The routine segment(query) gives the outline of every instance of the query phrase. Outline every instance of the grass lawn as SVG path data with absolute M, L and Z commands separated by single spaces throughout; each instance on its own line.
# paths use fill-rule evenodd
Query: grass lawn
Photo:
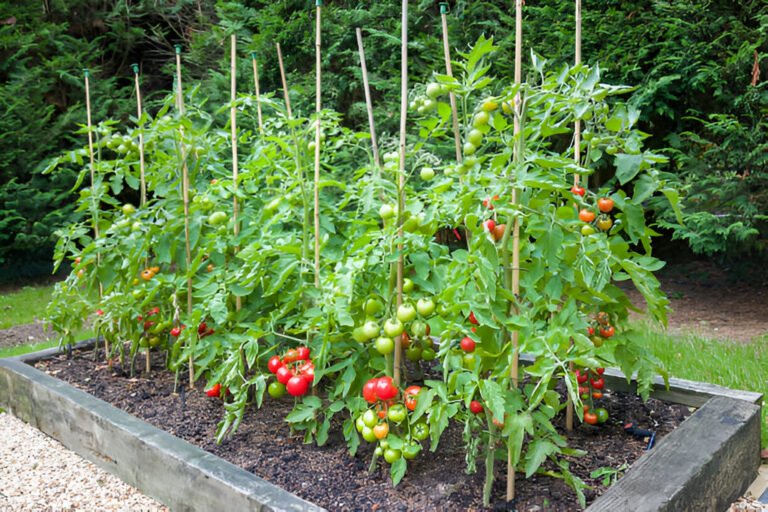
M 768 336 L 757 338 L 748 343 L 714 340 L 692 335 L 682 336 L 672 336 L 656 331 L 651 328 L 645 328 L 647 335 L 645 342 L 647 348 L 664 363 L 671 376 L 685 379 L 712 383 L 731 388 L 759 392 L 768 398 Z M 768 409 L 765 397 L 763 403 L 762 448 L 768 447 Z
M 6 329 L 13 326 L 32 323 L 37 319 L 42 319 L 45 313 L 45 309 L 50 301 L 54 288 L 53 284 L 44 286 L 26 286 L 12 293 L 0 295 L 0 329 Z

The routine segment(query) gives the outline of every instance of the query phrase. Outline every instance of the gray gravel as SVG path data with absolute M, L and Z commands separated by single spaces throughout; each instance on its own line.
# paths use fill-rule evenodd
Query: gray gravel
M 7 413 L 0 413 L 0 509 L 4 512 L 53 511 L 92 511 L 96 512 L 119 511 L 124 512 L 145 511 L 160 512 L 168 509 L 102 469 L 83 459 L 40 431 Z

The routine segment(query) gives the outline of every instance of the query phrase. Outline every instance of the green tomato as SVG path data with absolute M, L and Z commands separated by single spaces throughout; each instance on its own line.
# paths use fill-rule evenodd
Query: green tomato
M 413 305 L 409 303 L 403 303 L 398 307 L 397 314 L 397 319 L 404 323 L 411 322 L 416 318 L 417 312 Z
M 271 397 L 276 399 L 284 396 L 286 392 L 286 386 L 280 382 L 274 381 L 268 387 L 268 392 Z
M 429 98 L 435 99 L 441 96 L 445 91 L 444 87 L 438 83 L 429 83 L 426 89 L 426 93 Z
M 373 316 L 379 314 L 383 310 L 384 306 L 378 298 L 373 297 L 366 300 L 364 306 L 364 310 L 367 315 Z
M 134 213 L 135 213 L 136 209 L 132 204 L 128 203 L 127 203 L 122 206 L 122 211 L 124 215 L 130 215 Z
M 595 230 L 593 226 L 589 224 L 584 224 L 581 228 L 581 233 L 583 236 L 587 236 L 591 235 L 595 233 Z
M 599 425 L 600 424 L 602 424 L 606 423 L 609 418 L 609 414 L 607 410 L 604 408 L 598 408 L 594 411 L 597 416 Z
M 427 327 L 428 327 L 426 323 L 419 320 L 412 321 L 410 328 L 410 332 L 412 336 L 417 337 L 422 337 L 426 335 L 427 331 Z
M 222 225 L 228 221 L 228 217 L 226 213 L 222 211 L 215 211 L 209 215 L 208 220 L 209 223 L 214 226 Z
M 388 409 L 387 416 L 389 420 L 398 423 L 402 422 L 406 418 L 407 414 L 407 410 L 404 405 L 400 404 L 395 404 Z
M 435 303 L 432 299 L 426 298 L 422 298 L 417 301 L 416 308 L 418 312 L 421 316 L 427 317 L 431 315 L 435 311 L 435 307 L 436 307 Z
M 404 293 L 411 293 L 414 289 L 414 284 L 412 280 L 408 278 L 403 279 L 403 284 L 402 289 Z
M 375 342 L 375 348 L 380 354 L 384 355 L 388 355 L 394 352 L 395 344 L 394 339 L 387 337 L 378 337 Z
M 480 128 L 487 125 L 490 119 L 490 115 L 485 111 L 481 111 L 476 114 L 473 118 L 472 124 L 474 128 Z
M 470 353 L 465 353 L 463 356 L 463 363 L 466 368 L 470 370 L 474 370 L 476 363 L 476 357 L 474 353 L 472 352 L 468 352 Z
M 384 458 L 387 463 L 391 464 L 395 462 L 401 458 L 401 451 L 389 448 L 384 451 Z
M 417 362 L 421 360 L 422 358 L 423 349 L 415 343 L 411 343 L 411 344 L 406 351 L 406 358 L 410 361 Z
M 370 339 L 370 338 L 365 335 L 364 329 L 362 326 L 358 326 L 353 329 L 352 336 L 355 341 L 359 343 L 365 342 L 366 341 Z
M 356 428 L 359 433 L 362 433 L 363 430 L 366 426 L 364 422 L 363 421 L 363 415 L 359 415 L 356 420 L 355 423 Z
M 404 325 L 399 319 L 395 318 L 386 320 L 384 324 L 384 331 L 387 337 L 393 338 L 400 335 L 404 332 Z
M 413 438 L 422 441 L 429 437 L 429 427 L 425 422 L 421 421 L 411 426 L 411 434 Z
M 479 146 L 482 142 L 484 135 L 479 129 L 473 128 L 467 135 L 467 141 L 475 146 Z
M 476 152 L 477 148 L 475 145 L 470 142 L 465 142 L 463 146 L 463 154 L 467 156 L 471 156 L 472 155 Z
M 380 334 L 380 329 L 379 324 L 373 321 L 367 321 L 362 327 L 362 333 L 366 340 L 372 339 Z
M 437 106 L 437 102 L 432 99 L 425 99 L 423 103 L 423 107 L 425 111 L 426 112 L 430 112 L 434 110 Z
M 390 219 L 394 217 L 396 213 L 394 207 L 388 204 L 385 204 L 380 207 L 379 214 L 382 219 L 386 220 Z
M 362 416 L 363 422 L 367 427 L 372 428 L 377 424 L 377 416 L 375 410 L 369 409 L 364 412 Z
M 384 452 L 384 449 L 382 448 L 383 447 L 377 446 L 374 451 L 374 454 L 378 457 L 382 456 Z
M 422 449 L 421 445 L 417 443 L 407 443 L 403 449 L 402 453 L 403 457 L 407 460 L 411 460 L 416 458 L 420 453 Z
M 422 180 L 427 181 L 428 181 L 432 180 L 435 176 L 435 172 L 433 168 L 429 167 L 423 167 L 420 172 L 420 176 Z
M 422 354 L 421 356 L 424 361 L 432 361 L 436 359 L 437 355 L 436 351 L 434 349 L 430 348 L 425 348 L 422 350 Z
M 365 441 L 370 442 L 374 442 L 376 441 L 376 437 L 374 432 L 372 428 L 371 427 L 365 426 L 362 431 L 361 434 Z

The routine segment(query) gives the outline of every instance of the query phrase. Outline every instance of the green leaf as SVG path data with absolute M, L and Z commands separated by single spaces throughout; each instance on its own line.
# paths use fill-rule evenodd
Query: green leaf
M 529 445 L 526 455 L 526 461 L 525 468 L 526 478 L 530 478 L 538 469 L 548 456 L 559 451 L 557 446 L 548 440 L 546 439 L 534 439 Z
M 400 457 L 391 466 L 390 472 L 392 480 L 394 486 L 397 486 L 404 476 L 407 470 L 407 463 L 406 458 Z
M 617 178 L 622 185 L 626 184 L 634 178 L 640 170 L 640 167 L 643 161 L 643 155 L 633 155 L 621 153 L 616 155 L 615 154 L 616 176 Z

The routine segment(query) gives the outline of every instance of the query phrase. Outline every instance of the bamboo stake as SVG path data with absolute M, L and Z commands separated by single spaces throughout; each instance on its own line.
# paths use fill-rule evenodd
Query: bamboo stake
M 236 82 L 236 35 L 232 33 L 231 38 L 231 92 L 230 122 L 231 130 L 232 157 L 233 195 L 233 233 L 236 240 L 240 231 L 238 217 L 239 212 L 238 189 L 238 176 L 239 172 L 238 165 L 237 122 L 237 114 L 236 101 L 237 97 Z M 235 307 L 236 311 L 240 311 L 242 304 L 242 300 L 239 295 L 235 297 Z M 237 244 L 234 250 L 236 254 L 240 248 Z
M 292 114 L 291 109 L 290 100 L 286 77 L 280 44 L 276 43 L 277 52 L 284 96 L 288 118 L 292 120 Z
M 397 216 L 398 226 L 398 250 L 399 254 L 397 264 L 397 298 L 396 302 L 398 307 L 403 304 L 404 257 L 402 253 L 403 246 L 402 241 L 404 234 L 403 226 L 405 206 L 405 172 L 406 140 L 406 126 L 408 102 L 408 69 L 407 65 L 408 53 L 407 45 L 408 41 L 408 0 L 402 0 L 401 39 L 401 98 L 399 154 L 398 195 L 398 212 Z M 393 378 L 395 385 L 400 385 L 400 369 L 402 357 L 402 335 L 398 335 L 395 340 Z
M 581 64 L 581 40 L 582 10 L 581 0 L 576 0 L 575 5 L 575 66 Z M 574 160 L 577 166 L 580 162 L 581 128 L 580 120 L 576 120 L 574 128 Z M 574 404 L 569 395 L 566 400 L 566 431 L 572 431 L 574 427 Z M 574 172 L 573 181 L 573 185 L 578 187 L 580 180 L 580 175 Z M 574 363 L 570 362 L 568 367 L 569 373 L 573 373 L 575 368 Z M 572 339 L 570 344 L 573 345 Z
M 143 130 L 140 126 L 139 135 L 139 150 L 140 172 L 140 206 L 144 207 L 146 203 L 146 185 L 145 166 L 144 143 Z M 139 68 L 138 64 L 132 64 L 132 68 L 134 75 L 135 86 L 137 99 L 137 115 L 140 123 L 143 114 L 141 93 L 139 77 Z
M 360 59 L 364 90 L 368 116 L 369 125 L 374 162 L 377 168 L 381 167 L 380 157 L 379 152 L 375 128 L 373 109 L 368 78 L 367 68 L 364 49 L 361 29 L 356 27 L 356 33 Z
M 448 35 L 447 15 L 448 5 L 446 2 L 440 2 L 440 9 L 442 24 L 443 46 L 446 69 L 446 73 L 449 77 L 453 78 Z M 457 162 L 462 162 L 462 150 L 461 139 L 459 129 L 457 107 L 455 94 L 450 90 L 449 99 L 451 108 L 453 129 L 454 134 L 456 158 Z
M 182 169 L 182 195 L 184 211 L 185 243 L 185 258 L 187 277 L 187 314 L 191 316 L 193 302 L 192 298 L 191 253 L 190 233 L 189 210 L 189 180 L 185 146 L 184 145 L 184 131 L 183 126 L 179 128 L 180 134 L 180 145 Z M 181 67 L 181 45 L 176 45 L 176 81 L 177 93 L 176 104 L 180 116 L 184 116 L 184 106 Z M 194 386 L 194 360 L 192 354 L 189 357 L 189 386 L 191 390 Z
M 96 201 L 95 176 L 95 161 L 93 137 L 92 116 L 92 112 L 90 94 L 89 69 L 83 69 L 84 75 L 86 102 L 87 126 L 88 136 L 89 154 L 91 185 L 92 218 L 94 233 L 94 238 L 98 239 L 100 235 L 98 224 L 98 205 Z M 105 355 L 109 367 L 112 367 L 109 348 L 109 341 L 104 337 L 105 349 Z M 98 285 L 98 296 L 100 301 L 103 295 L 103 285 L 99 280 Z M 97 267 L 100 266 L 101 258 L 99 253 L 97 253 Z
M 520 279 L 520 222 L 519 215 L 515 215 L 513 230 L 512 269 L 512 292 L 515 298 L 519 297 Z M 523 0 L 515 0 L 516 10 L 515 61 L 514 78 L 516 86 L 520 87 L 522 80 L 522 12 Z M 519 162 L 521 157 L 520 153 L 522 148 L 519 142 L 521 127 L 521 98 L 519 90 L 515 98 L 514 134 L 516 142 L 514 148 L 514 161 Z M 519 383 L 519 333 L 517 329 L 512 331 L 513 358 L 511 372 L 512 385 L 516 388 Z M 513 451 L 510 443 L 508 450 L 508 459 L 506 497 L 507 501 L 513 501 L 515 494 L 515 467 L 513 463 Z M 519 192 L 516 186 L 512 192 L 512 204 L 517 206 L 519 199 Z
M 257 105 L 257 115 L 259 131 L 263 135 L 263 121 L 262 110 L 260 100 L 260 92 L 259 79 L 257 58 L 256 57 L 256 53 L 252 51 L 251 55 L 253 71 L 254 79 L 255 92 Z
M 322 0 L 316 0 L 316 39 L 315 43 L 316 55 L 316 105 L 315 136 L 314 167 L 314 229 L 315 233 L 314 248 L 314 283 L 316 288 L 320 289 L 320 207 L 319 198 L 320 164 L 321 125 L 322 94 L 321 67 L 321 20 Z

